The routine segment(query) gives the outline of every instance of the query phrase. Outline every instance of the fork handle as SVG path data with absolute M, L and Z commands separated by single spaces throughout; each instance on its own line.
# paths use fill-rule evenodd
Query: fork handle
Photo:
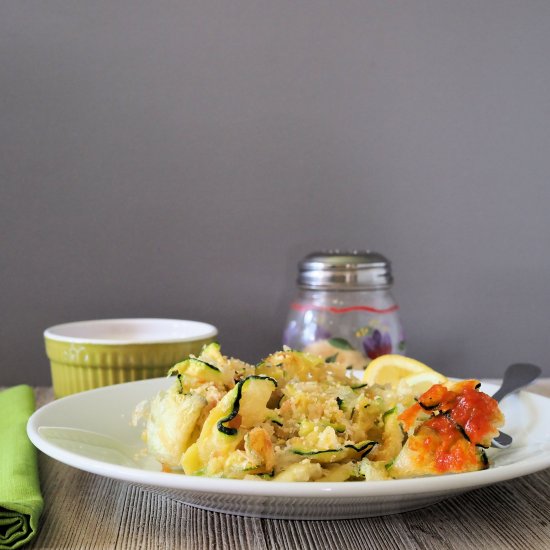
M 504 373 L 502 385 L 499 389 L 493 396 L 496 401 L 500 401 L 506 396 L 526 386 L 540 376 L 541 372 L 541 368 L 533 364 L 527 363 L 516 363 L 509 366 Z

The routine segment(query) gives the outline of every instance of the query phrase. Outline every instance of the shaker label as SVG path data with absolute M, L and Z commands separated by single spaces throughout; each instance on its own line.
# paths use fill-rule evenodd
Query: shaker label
M 308 311 L 312 310 L 321 311 L 328 311 L 332 313 L 339 314 L 355 311 L 364 311 L 381 314 L 391 313 L 399 310 L 399 306 L 395 305 L 385 309 L 380 309 L 367 306 L 360 306 L 338 307 L 324 306 L 294 302 L 290 305 L 292 309 L 298 311 Z

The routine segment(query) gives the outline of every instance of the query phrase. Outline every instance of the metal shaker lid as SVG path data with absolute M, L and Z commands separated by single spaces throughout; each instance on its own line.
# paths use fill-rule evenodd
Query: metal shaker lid
M 299 268 L 298 285 L 304 289 L 335 290 L 369 290 L 386 289 L 392 286 L 393 280 L 390 261 L 385 257 L 377 252 L 356 250 L 351 251 L 329 250 L 311 253 L 300 261 Z

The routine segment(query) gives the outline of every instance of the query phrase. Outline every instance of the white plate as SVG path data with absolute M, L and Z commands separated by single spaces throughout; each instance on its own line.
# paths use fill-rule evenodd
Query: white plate
M 68 465 L 96 474 L 138 484 L 158 493 L 200 508 L 239 515 L 285 519 L 332 519 L 366 517 L 395 513 L 420 508 L 465 491 L 532 473 L 550 466 L 550 399 L 525 392 L 507 397 L 501 405 L 506 417 L 505 431 L 515 438 L 512 447 L 503 451 L 492 449 L 488 452 L 494 463 L 490 469 L 477 472 L 423 478 L 369 482 L 354 482 L 300 483 L 238 480 L 198 477 L 162 472 L 157 462 L 138 453 L 144 446 L 140 438 L 141 430 L 130 425 L 131 414 L 136 404 L 170 385 L 172 380 L 161 378 L 110 386 L 70 396 L 53 402 L 36 411 L 29 420 L 27 430 L 31 441 L 44 453 Z M 491 394 L 497 389 L 494 385 L 484 384 L 481 389 Z

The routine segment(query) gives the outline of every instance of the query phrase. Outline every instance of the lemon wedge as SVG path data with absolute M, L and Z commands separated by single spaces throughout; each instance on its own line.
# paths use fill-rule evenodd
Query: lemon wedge
M 444 375 L 434 370 L 417 360 L 397 354 L 387 354 L 379 357 L 370 362 L 364 372 L 363 381 L 369 385 L 378 384 L 382 385 L 389 384 L 398 390 L 403 392 L 410 391 L 416 396 L 420 395 L 426 391 L 434 384 L 445 384 L 448 380 Z

